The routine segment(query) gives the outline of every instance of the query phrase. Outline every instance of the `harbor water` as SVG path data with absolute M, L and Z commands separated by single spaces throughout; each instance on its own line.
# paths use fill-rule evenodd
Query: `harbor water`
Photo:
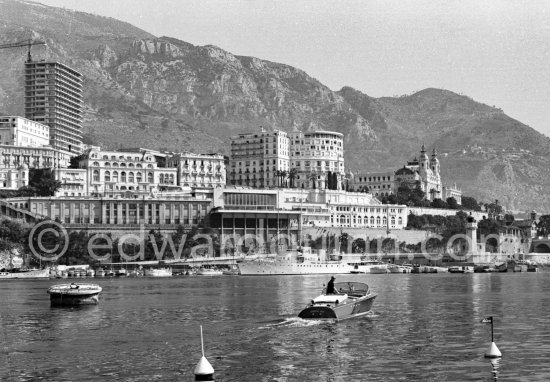
M 99 305 L 79 308 L 51 308 L 46 289 L 60 280 L 8 280 L 0 282 L 0 381 L 192 381 L 194 368 L 201 357 L 200 325 L 203 326 L 205 355 L 214 368 L 216 381 L 550 381 L 550 324 L 550 273 L 538 273 L 437 274 L 337 275 L 337 281 L 365 281 L 378 295 L 371 313 L 363 317 L 336 322 L 305 321 L 296 318 L 297 314 L 328 280 L 328 276 L 240 276 L 86 279 L 103 287 Z M 490 326 L 479 322 L 486 316 L 493 316 L 495 323 L 495 341 L 503 354 L 502 360 L 492 362 L 482 356 L 490 344 Z

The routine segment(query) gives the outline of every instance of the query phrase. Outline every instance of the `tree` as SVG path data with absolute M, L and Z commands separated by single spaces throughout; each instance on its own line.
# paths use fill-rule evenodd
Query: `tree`
M 500 205 L 498 200 L 495 200 L 495 202 L 487 204 L 485 204 L 486 209 L 489 215 L 493 217 L 501 214 L 503 210 L 502 206 Z
M 79 162 L 86 157 L 86 154 L 81 154 L 77 156 L 75 156 L 70 158 L 70 161 L 69 168 L 76 169 L 80 168 L 80 166 Z
M 24 197 L 28 197 L 37 195 L 38 191 L 35 187 L 29 186 L 28 185 L 26 186 L 20 187 L 18 190 L 18 196 Z
M 29 169 L 29 186 L 37 190 L 37 196 L 54 196 L 55 192 L 61 187 L 61 182 L 55 179 L 53 172 L 51 168 L 46 168 L 42 169 Z
M 312 171 L 309 175 L 308 173 L 308 181 L 309 179 L 312 183 L 312 189 L 316 189 L 316 182 L 318 177 L 316 172 Z
M 282 170 L 281 172 L 280 170 L 281 183 L 281 187 L 284 188 L 286 187 L 286 179 L 288 175 L 288 172 L 284 170 Z
M 448 204 L 444 201 L 438 198 L 437 198 L 432 201 L 431 206 L 434 208 L 445 209 L 449 208 Z
M 480 211 L 481 209 L 476 199 L 472 197 L 466 196 L 462 196 L 461 201 L 463 209 L 464 208 L 469 210 Z
M 391 195 L 386 195 L 381 198 L 381 202 L 384 204 L 398 204 L 398 199 L 396 195 L 394 194 L 389 194 Z
M 539 221 L 537 225 L 537 235 L 540 236 L 548 237 L 548 235 L 550 232 L 550 215 L 542 215 L 539 219 Z
M 290 182 L 290 187 L 293 188 L 295 187 L 295 181 L 298 175 L 298 170 L 297 168 L 293 168 L 289 171 L 288 175 Z
M 458 209 L 459 207 L 459 206 L 455 198 L 454 197 L 450 197 L 448 198 L 447 198 L 446 202 L 448 206 L 448 208 L 453 209 Z

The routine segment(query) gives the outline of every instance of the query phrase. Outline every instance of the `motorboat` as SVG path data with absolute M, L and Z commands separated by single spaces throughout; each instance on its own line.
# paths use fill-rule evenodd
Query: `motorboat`
M 412 271 L 412 266 L 404 265 L 391 264 L 387 266 L 389 273 L 411 273 Z
M 360 316 L 369 312 L 377 295 L 373 293 L 371 293 L 367 284 L 358 282 L 339 282 L 333 284 L 338 294 L 328 294 L 324 293 L 316 297 L 299 313 L 298 317 L 304 319 L 335 319 L 340 320 Z
M 116 271 L 116 276 L 119 277 L 124 277 L 128 276 L 127 270 L 125 268 L 121 268 L 117 270 Z
M 144 271 L 142 267 L 141 267 L 137 269 L 133 269 L 129 274 L 130 277 L 143 277 L 144 275 Z
M 95 284 L 75 283 L 68 284 L 62 284 L 51 286 L 47 291 L 50 295 L 51 306 L 68 306 L 83 305 L 98 304 L 99 300 L 99 295 L 103 288 Z
M 50 278 L 50 268 L 42 269 L 19 269 L 15 268 L 10 270 L 0 271 L 0 279 L 17 279 L 38 278 Z
M 448 272 L 453 273 L 472 273 L 474 272 L 473 267 L 467 266 L 452 266 L 448 268 Z
M 223 270 L 222 273 L 224 275 L 240 275 L 240 271 L 238 267 L 239 266 L 233 265 L 235 266 L 232 266 L 228 269 Z
M 223 273 L 223 271 L 211 268 L 199 268 L 197 272 L 197 275 L 208 276 L 213 276 L 222 275 Z
M 371 269 L 376 267 L 385 266 L 383 263 L 376 259 L 372 259 L 372 260 L 350 263 L 353 267 L 353 268 L 350 272 L 350 273 L 357 274 L 364 274 L 373 273 L 375 272 L 371 272 Z M 387 273 L 385 272 L 379 272 L 382 273 Z
M 97 269 L 95 273 L 95 277 L 105 277 L 106 272 L 105 271 L 103 268 L 98 268 L 100 269 Z
M 384 274 L 389 273 L 388 265 L 379 265 L 371 267 L 369 273 L 374 274 Z
M 171 268 L 147 268 L 149 269 L 145 269 L 144 274 L 145 276 L 150 277 L 172 277 L 173 273 Z

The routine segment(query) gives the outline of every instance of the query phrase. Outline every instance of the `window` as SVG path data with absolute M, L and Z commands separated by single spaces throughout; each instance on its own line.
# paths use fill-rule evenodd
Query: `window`
M 118 173 L 117 171 L 113 171 L 113 175 L 112 178 L 113 182 L 118 183 Z
M 128 182 L 133 183 L 134 181 L 134 174 L 133 172 L 129 172 L 128 177 Z
M 104 178 L 105 181 L 108 182 L 110 181 L 110 171 L 105 171 Z
M 125 184 L 126 180 L 126 172 L 122 171 L 124 172 L 121 172 L 121 182 L 124 182 Z
M 99 170 L 94 170 L 93 173 L 93 181 L 95 182 L 99 182 L 100 178 L 100 175 Z
M 148 183 L 154 183 L 153 173 L 149 172 L 151 173 L 148 173 L 147 178 L 148 176 Z

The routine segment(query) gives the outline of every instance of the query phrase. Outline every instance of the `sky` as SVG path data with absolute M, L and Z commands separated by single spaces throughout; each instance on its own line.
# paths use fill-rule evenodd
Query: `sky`
M 544 0 L 432 0 L 270 0 L 36 0 L 41 3 L 111 17 L 128 22 L 156 36 L 169 36 L 197 45 L 215 45 L 237 55 L 252 56 L 300 68 L 333 90 L 348 85 L 373 97 L 405 95 L 430 87 L 445 89 L 468 96 L 479 102 L 498 107 L 510 116 L 550 136 L 550 1 Z

